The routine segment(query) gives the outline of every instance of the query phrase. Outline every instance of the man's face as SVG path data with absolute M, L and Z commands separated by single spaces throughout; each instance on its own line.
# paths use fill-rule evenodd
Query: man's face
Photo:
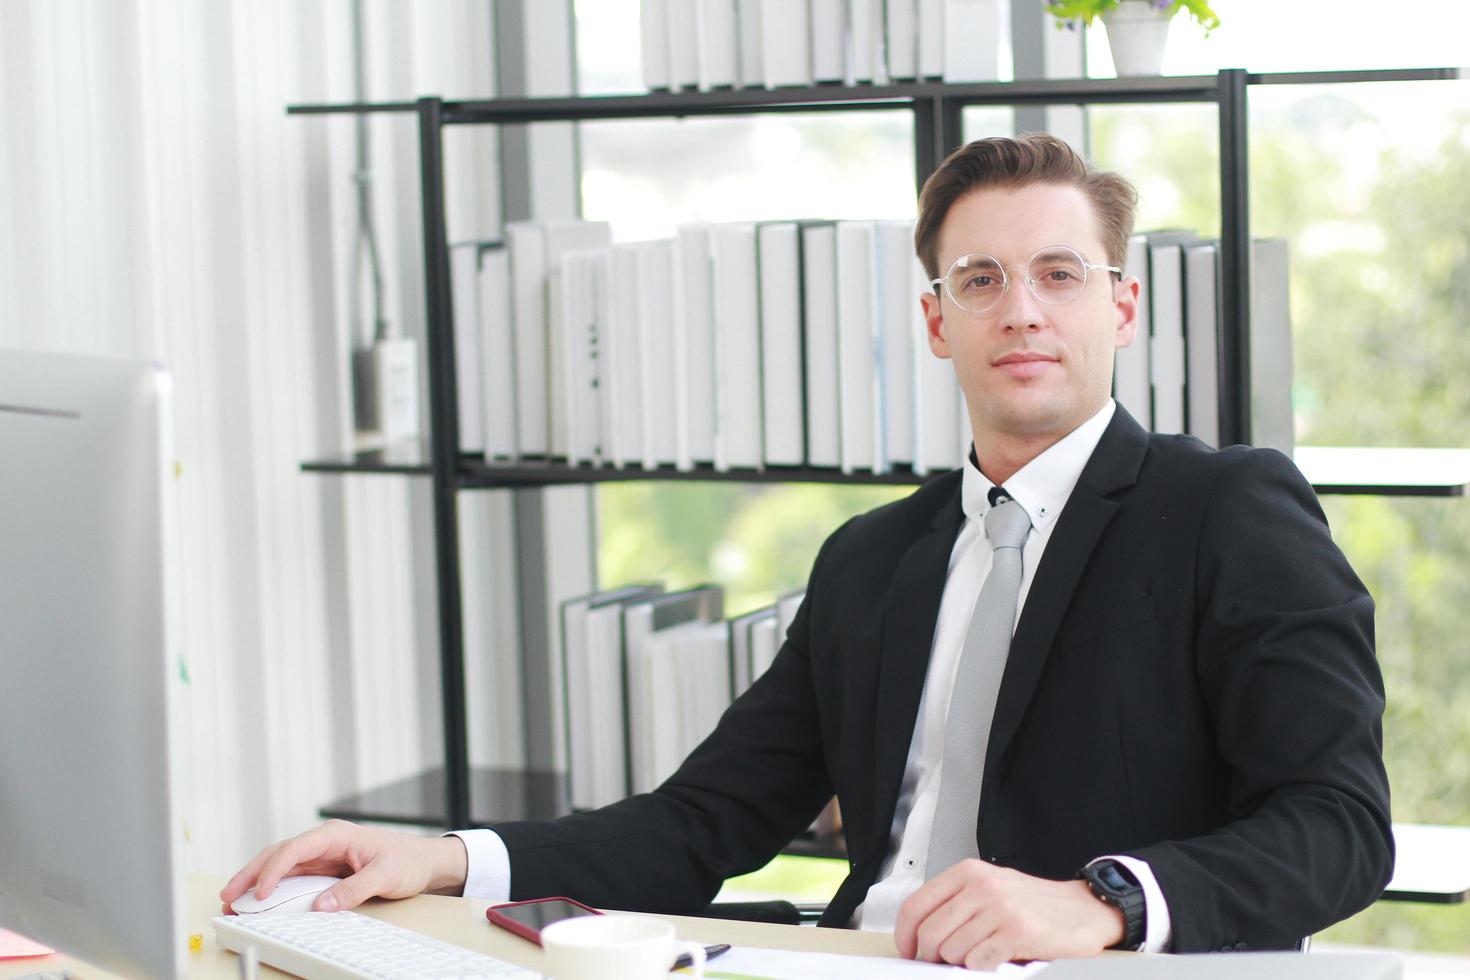
M 930 348 L 939 357 L 953 358 L 959 383 L 966 397 L 977 441 L 1011 438 L 1057 441 L 1098 411 L 1110 395 L 1115 350 L 1132 342 L 1136 328 L 1138 281 L 1132 277 L 1120 283 L 1105 269 L 1090 269 L 1082 295 L 1064 306 L 1041 302 L 1022 281 L 1029 258 L 1047 246 L 1068 245 L 1090 263 L 1108 264 L 1091 202 L 1079 187 L 1038 183 L 1021 188 L 984 188 L 958 199 L 947 214 L 938 238 L 938 271 L 942 277 L 959 256 L 983 252 L 1003 262 L 1010 284 L 998 305 L 979 315 L 957 306 L 945 290 L 923 297 Z

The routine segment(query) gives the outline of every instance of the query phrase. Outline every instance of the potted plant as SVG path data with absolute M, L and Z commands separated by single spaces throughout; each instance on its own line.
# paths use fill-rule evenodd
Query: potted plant
M 1096 16 L 1105 24 L 1118 76 L 1160 74 L 1167 35 L 1174 15 L 1186 10 L 1207 33 L 1219 26 L 1220 20 L 1206 0 L 1047 0 L 1047 11 L 1058 19 L 1058 26 L 1075 29 L 1079 23 L 1090 26 Z

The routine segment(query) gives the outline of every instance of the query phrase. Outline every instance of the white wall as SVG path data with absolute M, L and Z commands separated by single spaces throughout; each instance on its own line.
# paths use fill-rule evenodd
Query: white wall
M 0 346 L 161 359 L 175 375 L 175 428 L 180 460 L 186 655 L 190 671 L 187 810 L 193 870 L 230 871 L 267 841 L 308 827 L 325 800 L 439 763 L 442 753 L 427 479 L 305 476 L 298 462 L 344 449 L 352 440 L 347 349 L 367 332 L 369 313 L 351 270 L 355 209 L 351 118 L 287 117 L 286 103 L 352 100 L 350 8 L 346 0 L 256 0 L 223 4 L 189 0 L 7 0 L 0 4 L 0 334 Z M 490 0 L 367 2 L 369 99 L 493 95 Z M 423 314 L 415 120 L 374 116 L 375 196 L 390 319 L 421 337 Z M 519 719 L 496 719 L 476 727 L 476 761 L 501 761 L 519 755 Z M 457 187 L 472 225 L 498 225 L 497 175 L 484 171 Z M 481 693 L 519 682 L 512 654 L 475 674 Z M 465 532 L 488 535 L 507 520 L 492 513 Z M 481 168 L 495 165 L 480 140 Z

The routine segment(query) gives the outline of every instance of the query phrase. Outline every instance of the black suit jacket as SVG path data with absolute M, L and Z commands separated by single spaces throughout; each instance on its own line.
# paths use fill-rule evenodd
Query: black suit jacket
M 1008 655 L 983 774 L 977 841 L 984 859 L 1035 875 L 1066 879 L 1093 857 L 1120 852 L 1148 861 L 1170 906 L 1174 949 L 1283 948 L 1375 901 L 1391 874 L 1393 854 L 1387 781 L 1381 757 L 1382 680 L 1374 655 L 1372 600 L 1335 545 L 1312 490 L 1286 456 L 1237 446 L 1218 452 L 1189 437 L 1147 435 L 1120 406 L 1069 498 L 1037 569 Z M 858 516 L 831 534 L 815 560 L 805 600 L 772 667 L 727 711 L 714 732 L 658 791 L 562 820 L 497 825 L 511 856 L 513 898 L 566 894 L 599 906 L 690 914 L 708 903 L 726 877 L 760 868 L 811 821 L 833 792 L 840 798 L 851 868 L 822 922 L 845 925 L 881 870 L 922 690 L 950 554 L 962 523 L 959 470 L 927 483 L 906 499 Z

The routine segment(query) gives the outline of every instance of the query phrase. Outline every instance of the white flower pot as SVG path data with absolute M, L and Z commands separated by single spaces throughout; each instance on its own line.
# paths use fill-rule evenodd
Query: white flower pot
M 1107 34 L 1118 76 L 1160 75 L 1168 33 L 1174 16 L 1166 9 L 1161 11 L 1149 0 L 1120 0 L 1119 4 L 1101 15 Z

